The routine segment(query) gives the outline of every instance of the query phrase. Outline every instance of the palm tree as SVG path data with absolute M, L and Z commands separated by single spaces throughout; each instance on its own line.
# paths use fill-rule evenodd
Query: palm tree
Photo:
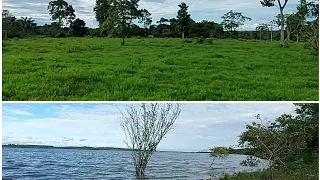
M 26 29 L 30 29 L 36 25 L 34 22 L 34 20 L 33 20 L 31 16 L 31 18 L 25 17 L 21 17 L 22 26 Z
M 31 18 L 25 17 L 21 17 L 18 21 L 20 27 L 22 27 L 23 31 L 23 32 L 25 35 L 27 31 L 30 30 L 36 26 L 36 23 L 33 22 L 35 21 Z

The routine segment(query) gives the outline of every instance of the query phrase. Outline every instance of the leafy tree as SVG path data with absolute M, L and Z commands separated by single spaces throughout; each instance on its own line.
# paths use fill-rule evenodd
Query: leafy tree
M 284 32 L 285 28 L 285 22 L 284 9 L 286 6 L 288 2 L 288 0 L 282 0 L 284 1 L 278 0 L 277 1 L 277 5 L 278 4 L 277 6 L 275 2 L 276 0 L 260 0 L 261 3 L 263 7 L 273 7 L 275 6 L 279 8 L 280 12 L 280 28 L 281 32 L 280 43 L 282 46 L 285 46 Z
M 52 0 L 54 1 L 50 1 L 48 7 L 49 13 L 51 17 L 51 20 L 55 21 L 58 20 L 58 23 L 60 27 L 64 26 L 64 24 L 68 24 L 72 22 L 75 18 L 75 11 L 72 6 L 73 5 L 69 5 L 66 1 L 62 0 Z
M 132 151 L 132 156 L 135 167 L 136 175 L 139 177 L 144 176 L 147 165 L 152 153 L 156 151 L 157 146 L 167 133 L 172 129 L 176 119 L 180 116 L 181 108 L 179 104 L 146 104 L 144 103 L 139 106 L 132 105 L 126 108 L 124 112 L 122 112 L 122 118 L 121 125 L 125 133 L 126 137 L 125 143 Z
M 151 25 L 152 21 L 151 14 L 145 9 L 141 9 L 143 10 L 140 10 L 139 14 L 141 14 L 141 16 L 139 16 L 139 23 L 142 23 L 145 31 L 145 37 L 147 37 L 148 36 L 147 31 L 148 27 Z
M 78 18 L 70 24 L 70 34 L 74 36 L 81 37 L 82 37 L 88 32 L 88 28 L 84 26 L 86 25 L 85 21 L 82 20 Z
M 262 33 L 265 32 L 269 31 L 268 25 L 266 24 L 260 24 L 260 25 L 256 27 L 256 31 L 258 31 L 260 35 L 260 40 L 262 40 Z
M 308 12 L 307 17 L 312 20 L 308 22 L 306 27 L 304 30 L 302 35 L 304 35 L 307 37 L 308 41 L 308 45 L 313 49 L 315 54 L 318 54 L 319 52 L 319 1 L 317 0 L 315 0 L 308 3 L 307 4 Z
M 113 0 L 96 0 L 96 3 L 94 9 L 96 20 L 98 21 L 100 26 L 102 26 L 102 24 L 106 21 L 108 17 L 110 12 L 109 11 L 111 7 L 112 3 Z
M 6 39 L 9 37 L 13 37 L 14 33 L 15 34 L 17 30 L 15 26 L 16 22 L 16 18 L 7 10 L 3 10 L 2 13 L 2 28 L 3 38 Z
M 307 104 L 295 104 L 297 107 L 296 111 L 297 115 L 295 116 L 285 114 L 282 115 L 273 122 L 261 118 L 261 114 L 257 116 L 258 123 L 255 122 L 251 125 L 247 125 L 247 130 L 240 135 L 239 145 L 245 147 L 250 148 L 254 151 L 254 156 L 261 157 L 269 160 L 270 168 L 278 168 L 285 165 L 286 161 L 287 161 L 300 153 L 306 152 L 318 152 L 318 145 L 319 137 L 318 133 L 319 123 L 319 104 L 305 103 Z
M 251 125 L 247 125 L 247 131 L 241 134 L 240 137 L 239 143 L 241 146 L 248 147 L 252 148 L 254 152 L 254 156 L 266 159 L 269 161 L 269 168 L 274 169 L 284 166 L 286 160 L 297 152 L 301 151 L 306 146 L 304 137 L 298 132 L 294 133 L 285 133 L 283 124 L 279 121 L 273 122 L 261 119 L 259 114 L 256 119 L 261 122 L 257 123 L 255 122 Z M 290 116 L 284 115 L 287 119 Z
M 113 0 L 111 5 L 109 9 L 108 16 L 107 20 L 103 22 L 103 29 L 107 30 L 108 33 L 112 35 L 121 35 L 122 37 L 122 41 L 121 45 L 125 45 L 125 41 L 124 40 L 126 33 L 127 29 L 129 28 L 132 23 L 134 19 L 140 18 L 144 15 L 146 15 L 147 10 L 139 10 L 138 8 L 138 4 L 139 0 Z
M 221 24 L 223 25 L 226 30 L 231 31 L 231 32 L 236 30 L 239 26 L 244 25 L 244 22 L 248 20 L 251 21 L 251 18 L 242 15 L 242 13 L 238 12 L 233 12 L 231 9 L 229 12 L 225 14 L 221 17 L 223 20 Z
M 156 22 L 161 25 L 164 24 L 168 23 L 170 21 L 167 19 L 162 17 L 162 19 L 161 17 L 159 21 Z
M 178 23 L 180 30 L 180 31 L 182 34 L 182 38 L 185 38 L 188 31 L 189 26 L 190 22 L 190 14 L 188 14 L 188 7 L 190 6 L 185 5 L 187 4 L 183 2 L 179 5 L 178 6 L 179 8 L 177 17 Z
M 190 37 L 196 37 L 213 38 L 218 38 L 222 36 L 223 32 L 223 28 L 221 25 L 214 22 L 206 21 L 200 21 L 202 22 L 198 22 L 191 24 L 189 31 Z
M 301 34 L 301 32 L 305 23 L 308 12 L 307 4 L 306 0 L 300 0 L 300 4 L 297 7 L 297 12 L 289 15 L 285 18 L 286 29 L 287 35 L 286 41 L 289 40 L 290 40 L 290 36 L 294 33 L 296 37 L 297 43 L 299 40 L 299 34 Z

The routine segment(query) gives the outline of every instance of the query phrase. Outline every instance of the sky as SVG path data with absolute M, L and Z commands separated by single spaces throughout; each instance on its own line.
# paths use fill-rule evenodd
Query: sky
M 221 23 L 221 16 L 231 10 L 244 13 L 243 15 L 251 17 L 252 21 L 248 22 L 243 26 L 238 29 L 241 30 L 253 30 L 261 23 L 269 23 L 280 11 L 275 7 L 268 8 L 261 5 L 259 0 L 183 0 L 189 6 L 189 12 L 192 18 L 196 21 L 206 20 Z M 2 9 L 7 9 L 17 17 L 27 16 L 35 19 L 37 23 L 41 25 L 46 23 L 50 23 L 50 17 L 47 8 L 49 0 L 2 0 L 3 5 Z M 178 9 L 178 5 L 183 1 L 181 0 L 140 0 L 139 7 L 146 9 L 152 14 L 151 16 L 154 24 L 162 17 L 168 18 L 168 19 L 176 17 Z M 77 18 L 84 19 L 88 27 L 96 27 L 98 26 L 93 9 L 96 0 L 65 0 L 75 8 Z M 291 13 L 296 11 L 296 7 L 298 3 L 298 0 L 290 0 L 287 5 L 284 13 Z
M 124 133 L 120 126 L 120 113 L 128 104 L 81 104 L 77 103 L 53 104 L 38 103 L 34 104 L 27 104 L 3 103 L 2 128 L 2 144 L 32 144 L 43 145 L 66 146 L 118 147 L 126 148 L 126 146 L 123 141 L 125 137 Z M 183 151 L 198 151 L 207 150 L 211 147 L 223 146 L 227 147 L 237 145 L 240 133 L 245 131 L 246 124 L 251 124 L 258 113 L 270 120 L 274 120 L 282 114 L 294 114 L 295 106 L 290 103 L 236 103 L 232 104 L 228 103 L 191 103 L 182 105 L 182 111 L 174 127 L 159 144 L 158 150 Z

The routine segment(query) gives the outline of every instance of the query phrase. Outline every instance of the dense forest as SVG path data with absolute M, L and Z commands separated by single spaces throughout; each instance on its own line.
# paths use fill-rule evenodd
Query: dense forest
M 179 5 L 179 10 L 176 17 L 170 19 L 162 18 L 157 21 L 152 21 L 151 14 L 145 9 L 139 9 L 138 4 L 139 0 L 132 1 L 124 0 L 96 0 L 96 4 L 93 10 L 99 23 L 99 28 L 87 28 L 84 20 L 76 18 L 75 11 L 72 6 L 63 0 L 49 1 L 48 8 L 48 13 L 51 15 L 52 24 L 39 25 L 30 17 L 24 17 L 18 18 L 7 10 L 3 10 L 2 14 L 3 38 L 38 36 L 61 37 L 81 37 L 85 36 L 96 37 L 158 37 L 184 38 L 187 37 L 192 38 L 196 37 L 213 38 L 255 39 L 264 40 L 270 39 L 278 40 L 282 39 L 282 25 L 286 35 L 286 40 L 307 41 L 314 35 L 318 38 L 318 33 L 313 30 L 318 29 L 318 0 L 308 2 L 305 0 L 301 0 L 297 8 L 297 12 L 292 14 L 279 14 L 272 22 L 258 25 L 255 31 L 237 31 L 237 29 L 252 18 L 244 16 L 241 12 L 235 12 L 231 10 L 222 16 L 222 23 L 204 20 L 196 23 L 188 12 L 188 6 L 183 2 Z M 261 1 L 262 5 L 267 7 L 276 6 L 275 1 L 271 0 Z M 282 9 L 286 8 L 284 4 Z

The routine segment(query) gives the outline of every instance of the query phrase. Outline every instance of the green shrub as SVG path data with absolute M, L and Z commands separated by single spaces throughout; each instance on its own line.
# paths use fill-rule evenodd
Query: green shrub
M 203 37 L 199 38 L 196 38 L 196 43 L 201 44 L 203 44 L 205 40 L 205 38 Z
M 192 40 L 190 39 L 186 39 L 185 38 L 184 43 L 192 43 Z
M 207 38 L 209 39 L 205 39 L 204 43 L 208 45 L 213 45 L 213 39 L 211 38 Z
M 54 36 L 57 38 L 63 38 L 68 36 L 64 33 L 62 32 L 60 33 L 58 33 Z

